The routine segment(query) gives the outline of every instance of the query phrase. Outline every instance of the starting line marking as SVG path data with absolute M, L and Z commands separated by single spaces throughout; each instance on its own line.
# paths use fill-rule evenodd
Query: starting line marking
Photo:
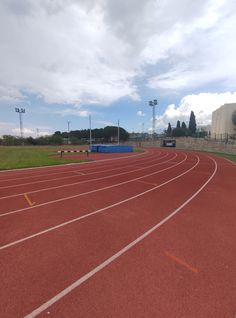
M 209 157 L 213 161 L 215 165 L 215 169 L 211 175 L 203 185 L 190 197 L 181 205 L 170 214 L 161 221 L 140 236 L 115 254 L 110 257 L 96 267 L 92 270 L 83 276 L 66 288 L 46 302 L 40 306 L 24 317 L 25 318 L 33 318 L 35 317 L 54 304 L 72 291 L 100 271 L 118 258 L 137 244 L 144 239 L 158 228 L 164 224 L 178 213 L 202 191 L 212 179 L 215 175 L 217 171 L 217 164 L 215 160 Z

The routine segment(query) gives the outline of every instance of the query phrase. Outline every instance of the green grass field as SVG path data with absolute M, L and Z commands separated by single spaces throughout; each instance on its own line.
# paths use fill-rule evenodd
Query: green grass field
M 63 155 L 63 158 L 60 158 L 58 153 L 57 155 L 57 150 L 59 150 L 59 147 L 53 146 L 44 146 L 26 147 L 28 146 L 23 147 L 19 146 L 13 147 L 5 147 L 1 146 L 0 149 L 0 170 L 22 168 L 31 167 L 35 167 L 51 165 L 55 165 L 67 163 L 76 163 L 84 161 L 87 161 L 86 155 L 84 155 L 84 160 L 72 159 L 66 159 L 66 155 Z M 67 149 L 64 146 L 63 149 Z M 82 150 L 82 147 L 78 148 Z

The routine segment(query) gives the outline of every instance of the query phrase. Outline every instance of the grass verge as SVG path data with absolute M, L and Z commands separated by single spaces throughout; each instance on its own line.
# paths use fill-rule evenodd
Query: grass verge
M 84 160 L 74 159 L 66 159 L 66 157 L 60 159 L 59 154 L 57 157 L 57 150 L 59 150 L 59 147 L 52 146 L 30 147 L 6 147 L 2 146 L 0 149 L 0 170 L 13 169 L 20 168 L 45 166 L 62 164 L 67 163 L 76 163 L 86 161 L 86 156 Z
M 235 163 L 236 163 L 236 155 L 232 154 L 218 153 L 213 153 L 216 155 L 222 157 L 231 161 Z

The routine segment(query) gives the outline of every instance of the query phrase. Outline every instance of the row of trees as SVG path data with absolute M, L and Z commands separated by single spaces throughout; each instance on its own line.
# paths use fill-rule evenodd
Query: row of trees
M 117 142 L 118 136 L 118 127 L 116 126 L 107 126 L 104 128 L 96 128 L 91 131 L 93 140 L 96 140 L 96 142 Z M 69 138 L 70 141 L 74 143 L 83 141 L 85 142 L 89 141 L 90 137 L 90 131 L 89 129 L 86 129 L 82 130 L 76 130 L 68 132 L 63 132 L 57 131 L 53 134 L 63 139 L 64 138 Z M 124 128 L 120 127 L 119 130 L 119 137 L 120 141 L 125 141 L 129 139 L 129 134 Z
M 168 127 L 166 131 L 165 132 L 166 136 L 171 137 L 190 136 L 194 137 L 196 136 L 197 128 L 195 115 L 193 111 L 191 111 L 190 116 L 188 128 L 185 122 L 182 122 L 182 123 L 178 120 L 175 128 L 172 128 L 170 123 L 169 122 Z M 201 132 L 202 136 L 204 133 L 205 132 Z
M 24 139 L 17 137 L 9 135 L 4 135 L 0 141 L 0 145 L 19 145 L 23 144 L 28 145 L 61 145 L 66 143 L 77 144 L 88 144 L 90 139 L 90 132 L 89 128 L 84 130 L 76 130 L 68 132 L 64 132 L 56 131 L 53 135 L 49 136 L 42 136 L 37 138 L 29 137 Z M 92 130 L 92 138 L 93 142 L 103 143 L 110 142 L 117 142 L 118 134 L 118 127 L 114 126 L 106 126 L 108 127 L 97 129 L 97 128 Z M 120 127 L 119 130 L 119 138 L 121 142 L 129 139 L 129 134 L 124 128 Z

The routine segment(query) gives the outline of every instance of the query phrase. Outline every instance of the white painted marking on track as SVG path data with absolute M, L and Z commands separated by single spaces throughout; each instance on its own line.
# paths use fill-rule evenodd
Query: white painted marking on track
M 86 218 L 117 206 L 142 196 L 155 190 L 162 187 L 167 184 L 179 178 L 193 170 L 198 164 L 199 164 L 200 160 L 198 156 L 196 156 L 198 159 L 194 166 L 177 176 L 164 182 L 163 183 L 152 188 L 135 195 L 128 198 L 102 208 L 89 213 L 76 218 L 44 230 L 31 235 L 26 237 L 7 244 L 0 246 L 0 250 L 2 250 L 18 244 L 33 238 L 44 234 L 67 225 L 78 221 Z M 32 210 L 33 208 L 34 207 L 30 208 Z
M 34 208 L 36 208 L 47 205 L 68 200 L 82 196 L 101 191 L 109 189 L 115 187 L 125 184 L 129 183 L 154 175 L 173 168 L 179 165 L 185 161 L 186 161 L 187 157 L 185 154 L 186 157 L 184 159 L 174 166 L 171 166 L 167 168 L 154 172 L 149 174 L 122 182 L 101 188 L 93 190 L 86 192 L 80 193 L 75 195 L 46 202 L 33 206 L 29 209 L 31 210 Z M 24 211 L 29 211 L 29 210 L 28 206 L 27 208 L 24 208 L 7 212 L 6 213 L 0 214 L 0 217 L 2 217 L 17 213 Z M 31 193 L 33 192 L 28 192 Z
M 75 174 L 84 175 L 86 174 L 79 171 L 74 171 Z
M 41 192 L 51 190 L 68 187 L 80 184 L 87 183 L 93 181 L 97 181 L 111 178 L 134 172 L 135 172 L 149 168 L 167 163 L 171 164 L 170 163 L 171 160 L 176 158 L 177 154 L 176 153 L 174 157 L 162 162 L 156 163 L 152 165 L 137 169 L 127 171 L 115 174 L 97 178 L 91 179 L 75 182 L 52 187 L 46 188 L 41 189 L 32 191 L 28 191 L 29 194 Z M 0 200 L 4 200 L 4 199 L 16 197 L 20 196 L 25 192 L 20 192 L 22 193 L 13 194 L 2 197 L 0 197 Z M 117 170 L 116 168 L 114 169 L 112 169 L 100 171 L 98 172 L 107 172 L 115 170 Z M 39 182 L 43 182 L 45 181 L 41 181 Z M 87 176 L 89 175 L 88 173 Z
M 58 169 L 58 171 L 50 173 L 42 174 L 40 172 L 40 176 L 37 172 L 28 176 L 26 175 L 27 176 L 16 174 L 20 177 L 15 178 L 1 179 L 0 181 L 2 182 L 7 181 L 5 182 L 12 181 L 26 179 L 28 179 L 40 177 L 57 175 L 61 174 L 72 173 L 79 170 L 78 169 L 76 166 L 76 170 L 65 170 L 65 169 L 62 171 Z M 94 161 L 89 163 L 94 163 L 92 164 L 96 167 L 90 168 L 89 167 L 90 171 L 97 168 L 96 166 L 101 167 L 101 166 L 105 166 L 105 163 L 104 165 L 100 165 L 98 166 L 99 161 Z M 59 180 L 61 178 L 57 178 L 53 179 L 43 180 L 42 182 L 55 180 Z M 31 184 L 33 183 L 24 183 L 26 184 L 20 183 L 22 184 L 17 184 L 20 185 Z M 62 179 L 65 178 L 69 178 L 73 176 L 68 176 L 66 177 L 62 177 Z M 54 167 L 56 166 L 47 166 L 47 168 Z M 124 159 L 125 162 L 127 160 L 125 156 Z M 132 158 L 136 156 L 137 155 L 133 155 Z M 7 188 L 5 187 L 1 187 L 0 189 L 3 188 Z M 158 155 L 162 153 L 160 152 L 159 152 Z M 126 157 L 129 159 L 130 159 L 130 157 Z M 12 174 L 9 175 L 12 177 Z M 168 151 L 166 154 L 168 155 Z M 70 165 L 74 165 L 76 164 L 72 164 Z M 9 172 L 11 171 L 13 170 L 9 170 Z M 151 155 L 153 155 L 152 152 Z M 79 169 L 81 167 L 80 165 Z M 37 181 L 34 182 L 37 183 Z M 18 185 L 13 185 L 16 186 Z M 137 158 L 136 160 L 138 160 Z M 67 165 L 69 165 L 68 163 Z M 43 168 L 42 166 L 41 168 Z M 4 172 L 3 170 L 2 172 Z M 14 177 L 14 174 L 13 175 Z
M 124 159 L 128 158 L 127 159 L 146 154 L 149 151 L 144 149 L 144 151 L 135 155 L 123 156 L 124 157 L 111 158 L 103 159 L 95 161 L 89 161 L 76 163 L 69 163 L 65 164 L 53 165 L 38 167 L 21 168 L 5 170 L 1 170 L 0 173 L 8 172 L 23 171 L 40 169 L 49 168 L 55 168 L 63 166 L 75 165 L 88 164 L 94 163 L 98 163 L 106 161 L 115 160 Z
M 29 185 L 42 183 L 55 181 L 68 179 L 77 177 L 75 176 L 71 175 L 73 176 L 59 177 L 61 178 L 48 179 L 36 181 L 23 183 L 6 186 L 1 186 L 0 189 L 6 189 L 19 187 Z M 114 169 L 109 169 L 103 170 L 96 172 L 92 172 L 91 174 L 99 173 L 101 173 L 105 171 L 110 171 L 118 169 L 119 168 L 112 168 Z M 68 171 L 59 173 L 54 173 L 56 174 L 69 173 L 74 172 L 73 169 L 72 171 Z M 5 180 L 7 181 L 11 181 L 15 179 L 8 179 L 10 180 Z M 45 189 L 40 189 L 42 190 L 35 190 L 38 191 L 42 191 Z M 38 177 L 37 175 L 35 176 L 30 176 L 33 177 Z M 64 185 L 60 187 L 67 186 L 68 185 Z M 165 157 L 160 157 L 159 159 L 166 157 L 164 156 Z M 90 174 L 89 172 L 87 175 L 91 175 Z M 49 175 L 53 175 L 55 174 L 51 174 Z M 20 179 L 22 178 L 18 178 L 16 179 Z M 23 193 L 19 193 L 19 195 L 21 194 Z M 1 198 L 5 198 L 7 197 L 3 197 Z M 123 167 L 118 167 L 121 168 Z M 31 193 L 33 192 L 28 192 Z M 15 196 L 17 196 L 16 194 Z
M 217 164 L 215 160 L 210 158 L 215 164 L 215 168 L 212 174 L 204 184 L 188 199 L 181 205 L 170 214 L 161 221 L 140 236 L 113 255 L 100 264 L 92 270 L 83 276 L 66 288 L 49 300 L 40 306 L 24 317 L 25 318 L 34 318 L 48 308 L 60 300 L 65 296 L 71 292 L 76 288 L 113 262 L 140 242 L 172 218 L 179 212 L 189 203 L 205 188 L 215 175 L 217 171 Z
M 171 160 L 176 158 L 177 154 L 174 154 L 176 155 L 172 158 L 169 158 L 171 159 L 159 163 L 159 162 L 149 166 L 144 167 L 137 169 L 127 171 L 120 173 L 98 178 L 90 179 L 76 182 L 53 187 L 45 188 L 37 190 L 32 191 L 28 191 L 28 194 L 36 193 L 61 188 L 77 185 L 79 184 L 88 183 L 92 181 L 97 181 L 112 178 L 114 177 L 123 175 L 139 171 L 156 166 L 157 165 L 161 165 L 167 163 L 169 163 Z M 4 200 L 5 199 L 20 196 L 25 192 L 21 192 L 23 193 L 19 193 L 6 196 L 2 197 L 0 197 L 0 200 Z M 100 171 L 97 173 L 107 172 L 115 170 L 117 170 L 116 168 L 114 169 L 112 169 Z M 35 183 L 42 183 L 46 181 L 44 180 L 42 181 L 38 181 Z M 11 187 L 15 187 L 20 185 L 12 186 L 8 186 Z M 69 177 L 65 177 L 63 178 L 58 178 L 61 179 L 67 178 Z M 27 183 L 23 184 L 21 185 L 27 185 Z M 7 188 L 9 187 L 5 187 L 4 189 Z M 71 176 L 68 178 L 72 178 Z M 89 174 L 85 175 L 88 176 Z M 162 157 L 161 157 L 162 159 L 164 158 Z M 92 173 L 93 174 L 97 172 Z M 50 181 L 52 180 L 47 180 Z

